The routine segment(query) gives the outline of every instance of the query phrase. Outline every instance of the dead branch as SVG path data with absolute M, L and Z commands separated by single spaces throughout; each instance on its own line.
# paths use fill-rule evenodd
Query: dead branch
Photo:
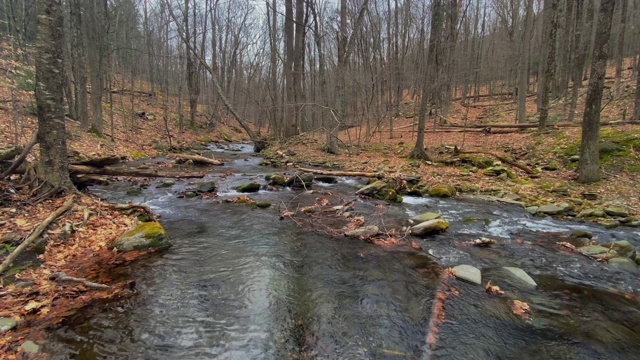
M 80 165 L 96 167 L 103 167 L 116 164 L 126 159 L 126 157 L 122 156 L 104 156 L 106 157 L 101 157 L 82 160 L 72 161 L 71 162 L 72 165 Z
M 147 205 L 127 203 L 128 204 L 121 204 L 103 203 L 102 206 L 108 207 L 118 211 L 135 210 L 141 210 L 147 215 L 148 215 L 151 220 L 156 221 L 157 219 L 152 210 Z
M 336 176 L 362 177 L 375 178 L 383 178 L 385 174 L 378 172 L 368 172 L 346 171 L 336 171 L 316 169 L 302 168 L 298 168 L 299 171 L 313 173 L 321 175 Z
M 9 175 L 13 173 L 13 171 L 17 169 L 25 160 L 28 154 L 37 142 L 37 131 L 33 136 L 33 137 L 29 143 L 22 151 L 18 158 L 13 162 L 11 166 L 0 175 L 0 178 L 3 179 Z
M 64 272 L 57 272 L 49 275 L 49 280 L 60 282 L 71 282 L 80 283 L 88 288 L 102 290 L 110 288 L 108 285 L 101 284 L 90 281 L 82 278 L 78 278 L 66 275 Z
M 191 160 L 193 163 L 220 166 L 225 164 L 222 161 L 213 159 L 198 155 L 176 154 L 170 154 L 166 157 L 173 159 L 175 159 L 177 163 L 185 162 Z
M 17 257 L 21 253 L 38 238 L 47 227 L 57 218 L 70 209 L 74 203 L 75 199 L 74 197 L 71 197 L 59 208 L 54 212 L 35 228 L 33 232 L 8 256 L 0 266 L 0 274 L 7 270 L 8 268 Z
M 178 178 L 200 178 L 204 177 L 204 174 L 180 174 L 162 173 L 155 171 L 143 171 L 135 169 L 118 167 L 120 168 L 106 167 L 99 168 L 81 165 L 69 165 L 69 171 L 73 174 L 89 174 L 96 175 L 119 176 L 142 177 L 155 177 Z

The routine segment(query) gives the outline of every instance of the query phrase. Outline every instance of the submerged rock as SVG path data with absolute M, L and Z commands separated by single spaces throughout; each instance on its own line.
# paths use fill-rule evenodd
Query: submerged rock
M 216 185 L 214 181 L 207 181 L 209 182 L 198 183 L 196 186 L 196 192 L 203 193 L 208 193 L 215 192 L 216 190 Z
M 378 227 L 374 225 L 369 225 L 371 226 L 366 226 L 362 227 L 349 231 L 345 232 L 345 236 L 350 237 L 357 237 L 363 239 L 368 238 L 375 235 L 379 233 L 379 229 Z
M 17 324 L 16 320 L 10 318 L 0 317 L 0 334 L 7 332 L 7 331 L 11 330 L 17 326 Z
M 424 236 L 442 233 L 448 229 L 449 225 L 445 220 L 441 219 L 436 219 L 423 222 L 410 228 L 411 234 L 417 236 Z
M 249 183 L 241 185 L 236 188 L 237 191 L 241 193 L 248 193 L 257 192 L 259 191 L 261 186 L 260 184 L 256 182 L 251 182 L 253 183 Z
M 256 202 L 256 204 L 257 208 L 264 209 L 269 208 L 271 205 L 271 203 L 267 202 Z
M 315 179 L 316 181 L 329 184 L 334 184 L 338 183 L 338 182 L 337 178 L 333 176 L 321 175 L 320 176 L 316 176 Z
M 589 208 L 581 211 L 578 215 L 578 217 L 586 218 L 593 217 L 604 217 L 605 215 L 604 210 L 596 208 Z
M 504 267 L 503 269 L 507 271 L 510 274 L 528 284 L 535 287 L 537 284 L 525 271 L 519 268 L 515 267 Z
M 606 248 L 615 250 L 619 256 L 628 258 L 632 260 L 636 259 L 636 250 L 626 239 L 621 241 L 617 241 L 604 244 L 602 246 Z
M 617 268 L 629 271 L 637 271 L 638 267 L 634 261 L 628 258 L 624 257 L 615 257 L 608 260 L 609 265 L 615 268 Z
M 173 245 L 168 240 L 165 231 L 160 223 L 156 222 L 145 222 L 137 225 L 122 235 L 110 248 L 115 248 L 122 252 L 127 252 L 137 250 L 141 250 L 156 249 L 160 250 L 169 248 Z
M 156 186 L 156 188 L 169 188 L 175 185 L 175 182 L 170 180 L 166 180 L 168 181 L 163 181 L 163 182 Z
M 473 283 L 479 285 L 482 283 L 480 270 L 472 266 L 468 265 L 457 265 L 452 270 L 456 278 Z

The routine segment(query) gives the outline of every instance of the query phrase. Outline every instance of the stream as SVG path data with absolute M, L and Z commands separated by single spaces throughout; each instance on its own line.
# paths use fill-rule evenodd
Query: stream
M 640 234 L 633 228 L 606 229 L 592 224 L 533 217 L 520 207 L 466 198 L 445 199 L 405 197 L 403 204 L 387 206 L 380 217 L 378 201 L 357 199 L 353 213 L 384 229 L 401 228 L 411 216 L 428 211 L 438 212 L 451 226 L 444 234 L 417 240 L 424 250 L 415 250 L 410 247 L 384 248 L 355 239 L 331 236 L 321 231 L 311 231 L 289 219 L 279 220 L 280 211 L 313 204 L 318 195 L 289 189 L 248 194 L 253 200 L 273 203 L 268 210 L 198 198 L 178 198 L 176 194 L 199 182 L 215 180 L 220 200 L 240 195 L 234 190 L 238 185 L 253 181 L 265 183 L 263 175 L 283 170 L 260 166 L 261 158 L 251 153 L 251 145 L 236 144 L 221 148 L 211 145 L 216 157 L 225 161 L 225 166 L 210 168 L 206 179 L 180 180 L 171 188 L 156 188 L 157 180 L 135 197 L 126 194 L 132 183 L 118 182 L 91 191 L 113 202 L 131 201 L 146 204 L 158 213 L 174 247 L 122 269 L 121 277 L 136 280 L 137 296 L 99 309 L 49 333 L 43 350 L 53 359 L 516 359 L 640 359 L 640 305 L 635 295 L 640 291 L 638 272 L 625 271 L 562 249 L 556 242 L 567 241 L 571 230 L 590 230 L 599 243 L 625 239 L 640 248 Z M 426 341 L 440 270 L 462 264 L 470 264 L 482 270 L 483 284 L 489 280 L 506 292 L 502 297 L 485 293 L 484 287 L 456 280 L 451 283 L 460 294 L 445 301 L 445 321 L 440 325 L 434 349 L 428 351 Z M 336 197 L 353 200 L 356 187 L 367 183 L 365 178 L 338 178 L 338 184 L 314 184 L 312 189 L 330 191 Z M 534 288 L 522 286 L 498 270 L 506 265 L 524 269 L 539 285 Z M 509 302 L 515 298 L 531 305 L 531 320 L 524 320 L 512 313 Z M 498 243 L 488 248 L 465 246 L 461 243 L 481 237 L 496 239 Z

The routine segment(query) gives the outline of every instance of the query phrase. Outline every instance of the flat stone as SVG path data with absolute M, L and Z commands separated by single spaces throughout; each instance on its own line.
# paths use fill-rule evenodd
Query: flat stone
M 585 209 L 581 211 L 578 215 L 580 217 L 604 217 L 605 215 L 604 210 L 595 208 L 588 208 L 590 209 Z
M 441 233 L 448 229 L 449 225 L 445 220 L 441 219 L 436 219 L 432 220 L 426 221 L 412 227 L 411 228 L 411 234 L 417 236 L 423 236 Z
M 537 211 L 537 213 L 539 213 L 549 215 L 558 215 L 563 213 L 567 211 L 568 210 L 568 206 L 551 205 L 543 205 L 545 206 L 540 206 Z
M 529 214 L 534 215 L 538 212 L 539 207 L 537 206 L 530 206 L 525 208 L 527 209 L 526 210 Z
M 452 270 L 456 278 L 473 283 L 479 285 L 482 283 L 480 270 L 475 267 L 468 265 L 457 265 Z
M 421 223 L 427 221 L 441 218 L 441 215 L 433 212 L 427 212 L 414 216 L 409 220 L 415 223 Z
M 537 283 L 523 270 L 519 268 L 515 267 L 504 267 L 505 270 L 517 278 L 532 286 L 537 286 Z
M 378 227 L 374 225 L 369 225 L 371 226 L 366 226 L 362 227 L 349 231 L 345 232 L 345 236 L 350 237 L 356 237 L 364 239 L 368 238 L 375 235 L 379 232 L 379 228 Z
M 589 231 L 579 230 L 574 230 L 573 232 L 572 230 L 571 237 L 574 238 L 583 238 L 592 239 L 593 237 L 593 233 Z
M 598 245 L 590 245 L 588 246 L 582 247 L 578 249 L 581 253 L 590 256 L 594 257 L 598 259 L 608 259 L 613 258 L 617 256 L 617 252 L 608 248 Z
M 609 265 L 615 268 L 617 268 L 629 271 L 635 271 L 639 268 L 638 267 L 634 261 L 628 258 L 620 257 L 616 257 L 608 260 Z
M 22 343 L 21 347 L 24 353 L 32 353 L 34 354 L 39 352 L 40 346 L 30 340 L 28 340 L 23 343 Z
M 0 334 L 8 331 L 11 330 L 17 326 L 17 322 L 14 319 L 2 317 L 0 319 Z
M 607 215 L 617 217 L 625 217 L 629 216 L 629 214 L 627 210 L 621 207 L 613 206 L 604 209 L 604 211 Z

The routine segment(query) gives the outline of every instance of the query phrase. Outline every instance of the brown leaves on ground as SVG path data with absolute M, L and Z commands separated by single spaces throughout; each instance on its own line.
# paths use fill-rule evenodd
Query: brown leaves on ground
M 490 280 L 485 286 L 485 292 L 495 295 L 500 295 L 498 296 L 504 295 L 504 291 L 501 290 L 498 286 L 492 285 Z
M 510 305 L 511 309 L 514 314 L 519 316 L 523 319 L 526 320 L 530 319 L 531 314 L 531 310 L 529 305 L 526 303 L 519 300 L 514 300 L 510 302 Z

